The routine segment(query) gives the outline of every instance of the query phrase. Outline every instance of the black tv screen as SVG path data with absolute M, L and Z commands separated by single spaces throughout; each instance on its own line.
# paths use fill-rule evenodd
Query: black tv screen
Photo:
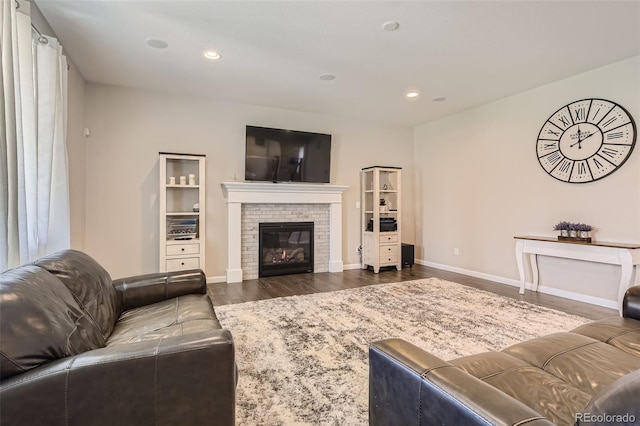
M 330 177 L 331 135 L 299 131 L 250 126 L 246 126 L 245 179 L 249 181 L 296 182 L 329 183 Z

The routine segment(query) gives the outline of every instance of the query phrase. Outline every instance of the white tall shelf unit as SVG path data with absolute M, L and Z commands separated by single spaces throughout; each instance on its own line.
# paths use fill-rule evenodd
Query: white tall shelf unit
M 160 213 L 159 246 L 160 272 L 168 272 L 199 268 L 204 270 L 205 264 L 205 231 L 206 227 L 205 180 L 205 155 L 182 154 L 159 152 L 159 205 Z M 195 230 L 189 226 L 185 226 L 186 233 L 182 235 L 173 233 L 181 226 L 170 226 L 177 223 L 191 223 L 196 222 Z M 190 184 L 188 175 L 195 175 L 195 184 Z M 187 183 L 181 184 L 180 179 L 181 175 L 185 177 Z M 200 206 L 197 212 L 194 207 L 196 203 Z M 171 177 L 175 178 L 175 183 L 171 182 Z
M 361 174 L 362 248 L 362 270 L 369 266 L 373 267 L 374 272 L 378 273 L 381 267 L 394 266 L 400 271 L 402 267 L 401 242 L 401 168 L 373 166 L 362 169 Z M 381 230 L 380 223 L 380 219 L 395 219 L 397 226 L 396 230 Z M 385 206 L 380 205 L 381 200 L 385 200 Z M 371 221 L 373 226 L 368 228 Z

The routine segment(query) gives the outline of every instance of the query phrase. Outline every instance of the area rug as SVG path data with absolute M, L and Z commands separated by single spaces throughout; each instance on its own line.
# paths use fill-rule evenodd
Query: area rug
M 236 357 L 239 370 L 236 417 L 239 425 L 368 425 L 368 346 L 370 342 L 391 337 L 405 339 L 445 360 L 489 350 L 498 350 L 523 340 L 558 331 L 565 331 L 586 323 L 587 319 L 552 310 L 439 279 L 426 279 L 315 294 L 280 298 L 216 307 L 216 311 L 223 326 L 231 331 L 236 345 Z

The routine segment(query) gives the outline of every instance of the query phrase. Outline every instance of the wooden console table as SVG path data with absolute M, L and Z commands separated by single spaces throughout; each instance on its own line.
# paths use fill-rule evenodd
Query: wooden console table
M 531 236 L 516 236 L 515 254 L 520 277 L 520 295 L 525 293 L 524 255 L 529 255 L 533 277 L 532 290 L 537 292 L 539 277 L 537 263 L 537 255 L 542 255 L 617 265 L 621 265 L 621 276 L 618 294 L 618 301 L 620 314 L 622 309 L 622 302 L 626 289 L 632 285 L 633 270 L 636 266 L 635 285 L 640 284 L 640 244 L 631 244 L 596 242 L 587 243 L 576 241 L 559 241 L 555 238 Z

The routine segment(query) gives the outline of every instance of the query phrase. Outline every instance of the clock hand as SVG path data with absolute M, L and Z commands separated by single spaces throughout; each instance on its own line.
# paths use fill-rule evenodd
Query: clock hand
M 581 149 L 581 142 L 587 138 L 581 139 L 580 136 L 581 132 L 580 131 L 579 126 L 578 124 L 578 129 L 577 133 L 578 141 L 570 146 L 570 148 L 574 147 L 577 143 L 578 147 L 578 149 Z
M 584 138 L 579 142 L 581 142 L 595 135 L 597 133 L 591 133 L 591 134 Z

